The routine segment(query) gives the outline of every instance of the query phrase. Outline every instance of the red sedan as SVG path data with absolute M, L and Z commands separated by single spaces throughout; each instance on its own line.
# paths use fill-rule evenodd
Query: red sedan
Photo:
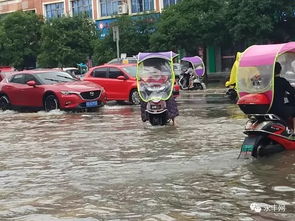
M 55 109 L 61 109 L 65 110 L 76 109 L 96 109 L 106 103 L 106 97 L 104 89 L 100 86 L 94 83 L 77 80 L 69 74 L 65 72 L 53 70 L 31 70 L 29 71 L 15 72 L 5 77 L 0 83 L 0 109 L 4 110 L 9 109 L 17 109 L 22 108 L 38 110 L 42 109 L 48 111 Z
M 92 67 L 85 75 L 83 79 L 85 81 L 89 81 L 94 82 L 102 86 L 106 91 L 108 101 L 109 100 L 124 101 L 128 101 L 134 104 L 140 104 L 140 98 L 137 90 L 136 75 L 136 64 L 105 64 L 98 66 Z M 177 96 L 179 93 L 179 86 L 175 85 L 173 93 Z

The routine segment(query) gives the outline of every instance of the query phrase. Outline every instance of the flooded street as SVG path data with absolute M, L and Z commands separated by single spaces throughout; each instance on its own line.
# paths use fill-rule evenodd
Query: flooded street
M 0 112 L 0 221 L 73 221 L 127 220 L 164 221 L 219 220 L 295 220 L 295 152 L 286 152 L 264 159 L 257 160 L 245 159 L 237 159 L 244 136 L 242 132 L 247 119 L 237 106 L 231 103 L 221 94 L 200 94 L 190 91 L 183 94 L 177 99 L 180 115 L 176 120 L 176 126 L 163 126 L 153 127 L 148 123 L 141 123 L 139 106 L 108 104 L 95 113 L 68 113 L 61 111 L 49 113 L 42 112 L 34 113 L 20 113 L 13 111 Z M 262 211 L 256 211 L 249 205 L 259 207 Z

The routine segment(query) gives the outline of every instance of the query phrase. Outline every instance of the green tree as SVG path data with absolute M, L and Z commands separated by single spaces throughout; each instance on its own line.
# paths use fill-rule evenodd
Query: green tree
M 41 42 L 41 52 L 38 57 L 38 63 L 40 67 L 55 67 L 76 66 L 77 63 L 86 62 L 88 58 L 92 57 L 93 51 L 93 43 L 97 38 L 97 33 L 94 22 L 90 20 L 85 17 L 76 16 L 74 17 L 65 17 L 53 19 L 46 22 L 42 28 Z
M 125 53 L 129 56 L 137 55 L 141 51 L 150 51 L 149 41 L 150 35 L 154 32 L 155 28 L 155 24 L 157 21 L 158 15 L 153 15 L 137 16 L 132 17 L 130 16 L 123 16 L 117 17 L 116 21 L 111 24 L 110 33 L 103 39 L 98 39 L 95 45 L 95 53 L 94 60 L 96 64 L 104 63 L 116 57 L 116 44 L 113 40 L 112 26 L 119 26 L 119 39 L 120 53 Z
M 37 56 L 39 47 L 39 42 L 41 34 L 40 30 L 43 23 L 43 18 L 31 12 L 26 12 L 19 11 L 8 14 L 1 19 L 0 28 L 0 64 L 5 65 L 9 65 L 13 66 L 18 69 L 22 69 L 26 67 L 30 67 L 35 66 Z
M 294 18 L 295 1 L 289 0 L 249 0 L 245 1 L 235 0 L 228 0 L 227 17 L 227 22 L 226 24 L 235 44 L 242 44 L 246 46 L 253 44 L 262 44 L 276 42 L 274 43 L 290 41 L 295 36 L 295 16 Z
M 224 40 L 226 39 L 225 14 L 224 0 L 186 0 L 180 2 L 177 4 L 166 9 L 162 14 L 159 22 L 157 26 L 157 30 L 151 37 L 150 41 L 152 49 L 157 50 L 170 50 L 185 49 L 188 53 L 195 54 L 197 46 L 214 45 L 218 45 L 225 44 Z

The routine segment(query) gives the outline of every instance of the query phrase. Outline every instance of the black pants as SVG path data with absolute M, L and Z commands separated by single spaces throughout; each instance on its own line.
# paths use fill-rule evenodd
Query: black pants
M 283 106 L 279 108 L 275 108 L 271 109 L 270 113 L 275 114 L 282 118 L 284 121 L 288 122 L 289 118 L 295 118 L 295 106 L 290 105 L 287 104 L 283 105 Z

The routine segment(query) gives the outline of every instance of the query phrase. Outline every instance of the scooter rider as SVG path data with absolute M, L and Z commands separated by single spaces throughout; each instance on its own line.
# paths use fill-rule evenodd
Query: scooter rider
M 293 131 L 295 128 L 295 106 L 293 106 L 289 104 L 285 104 L 284 99 L 287 93 L 291 94 L 290 95 L 295 97 L 295 90 L 285 78 L 280 77 L 280 73 L 282 68 L 279 62 L 276 62 L 275 64 L 274 75 L 275 73 L 274 82 L 274 94 L 272 106 L 270 111 L 269 112 L 277 115 L 287 122 L 290 117 L 292 117 L 293 123 Z
M 189 66 L 185 73 L 186 74 L 187 74 L 188 89 L 194 88 L 193 87 L 194 75 L 194 71 L 192 65 L 193 64 L 189 64 Z

